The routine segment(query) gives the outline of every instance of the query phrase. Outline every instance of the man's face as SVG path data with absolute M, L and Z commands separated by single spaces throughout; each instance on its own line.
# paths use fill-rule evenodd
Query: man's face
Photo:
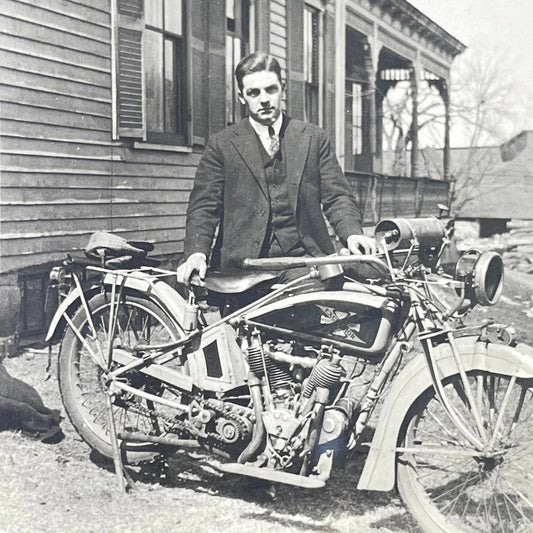
M 243 88 L 239 95 L 239 101 L 247 107 L 249 116 L 258 122 L 267 126 L 273 124 L 280 114 L 281 110 L 281 101 L 284 88 L 275 72 L 265 70 L 251 73 L 244 76 L 242 80 Z

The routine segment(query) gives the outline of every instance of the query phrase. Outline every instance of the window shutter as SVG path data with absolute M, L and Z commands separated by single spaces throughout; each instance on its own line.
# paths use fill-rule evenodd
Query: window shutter
M 208 83 L 207 44 L 206 39 L 208 28 L 208 8 L 206 0 L 195 0 L 189 3 L 190 9 L 190 23 L 192 67 L 192 90 L 191 94 L 192 106 L 192 138 L 193 144 L 204 145 L 208 134 L 208 113 L 209 109 L 208 96 Z M 224 84 L 218 89 L 224 92 Z
M 335 139 L 335 126 L 336 122 L 335 115 L 335 77 L 336 55 L 341 52 L 336 49 L 335 20 L 333 15 L 326 9 L 324 24 L 324 32 L 325 44 L 324 57 L 328 59 L 324 60 L 325 76 L 324 127 L 324 128 L 330 135 L 332 139 Z
M 304 14 L 304 3 L 293 1 L 287 3 L 288 44 L 287 71 L 287 95 L 288 99 L 287 106 L 287 110 L 291 117 L 300 119 L 304 119 L 304 92 L 305 86 L 304 82 L 303 45 L 302 33 Z
M 144 22 L 143 0 L 116 0 L 117 9 L 116 48 L 116 81 L 117 131 L 119 137 L 138 138 L 146 139 L 146 128 L 143 60 L 142 53 Z
M 208 49 L 209 53 L 208 57 L 209 67 L 208 87 L 209 99 L 209 125 L 208 135 L 221 130 L 225 127 L 225 105 L 226 99 L 236 99 L 235 94 L 226 94 L 225 87 L 226 87 L 225 56 L 224 51 L 226 44 L 226 25 L 225 2 L 218 0 L 210 0 L 208 7 L 209 26 L 208 35 Z M 240 19 L 240 9 L 237 13 Z

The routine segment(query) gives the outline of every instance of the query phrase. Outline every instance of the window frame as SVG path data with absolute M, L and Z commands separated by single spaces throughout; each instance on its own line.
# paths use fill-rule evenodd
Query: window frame
M 253 51 L 254 45 L 253 41 L 254 37 L 255 19 L 254 0 L 226 0 L 225 5 L 225 66 L 226 74 L 225 87 L 226 93 L 224 122 L 227 127 L 245 118 L 245 107 L 239 101 L 237 97 L 237 85 L 234 74 L 236 66 L 240 60 Z M 234 18 L 230 19 L 227 15 L 229 2 L 233 2 L 233 10 Z M 239 60 L 235 54 L 235 43 L 240 42 Z M 228 20 L 233 20 L 235 24 L 234 28 L 228 28 Z M 247 34 L 244 33 L 245 21 L 247 17 Z M 248 12 L 246 18 L 243 16 L 245 8 L 245 3 Z M 231 59 L 229 56 L 230 49 L 228 48 L 231 42 Z
M 149 131 L 149 114 L 147 102 L 147 80 L 146 71 L 143 72 L 144 78 L 144 83 L 146 123 L 146 134 L 145 143 L 175 146 L 188 146 L 190 137 L 190 130 L 188 113 L 190 93 L 190 78 L 191 74 L 189 66 L 189 33 L 187 29 L 189 25 L 188 16 L 189 12 L 187 0 L 181 0 L 182 8 L 182 35 L 165 29 L 165 6 L 166 2 L 162 0 L 161 4 L 162 28 L 153 26 L 146 21 L 146 2 L 144 2 L 145 18 L 143 37 L 143 62 L 147 60 L 144 44 L 147 32 L 152 32 L 162 35 L 162 51 L 163 55 L 162 62 L 163 102 L 163 123 L 165 119 L 166 98 L 164 94 L 165 78 L 165 47 L 167 40 L 173 43 L 174 51 L 172 58 L 172 69 L 174 73 L 174 82 L 177 86 L 175 91 L 176 97 L 176 133 Z M 180 58 L 182 65 L 177 65 Z
M 305 121 L 314 123 L 322 127 L 323 125 L 324 103 L 324 74 L 323 70 L 324 66 L 324 7 L 321 2 L 310 0 L 306 0 L 303 7 L 302 21 L 303 53 L 303 79 L 304 85 L 303 89 L 304 93 L 303 112 Z M 316 16 L 316 27 L 311 18 L 310 31 L 311 29 L 310 42 L 308 40 L 306 17 L 310 13 L 311 17 Z M 308 77 L 310 69 L 316 71 L 316 80 L 309 81 Z M 307 60 L 307 51 L 311 50 L 311 65 Z M 316 104 L 311 101 L 313 93 L 316 100 Z M 316 45 L 316 56 L 312 51 Z M 316 65 L 313 65 L 314 55 L 316 58 Z M 317 109 L 309 109 L 314 105 Z M 312 71 L 310 77 L 314 77 Z M 312 116 L 316 114 L 316 118 Z

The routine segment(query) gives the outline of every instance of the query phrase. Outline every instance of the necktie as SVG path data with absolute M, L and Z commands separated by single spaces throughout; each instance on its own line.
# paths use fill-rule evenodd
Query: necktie
M 270 145 L 268 150 L 270 157 L 274 157 L 279 150 L 280 146 L 279 141 L 279 137 L 275 132 L 273 127 L 272 126 L 268 126 L 268 131 L 270 139 Z

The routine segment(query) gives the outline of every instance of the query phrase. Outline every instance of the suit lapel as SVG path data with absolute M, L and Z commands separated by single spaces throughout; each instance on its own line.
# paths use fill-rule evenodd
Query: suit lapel
M 268 192 L 264 167 L 262 158 L 258 144 L 257 137 L 247 118 L 240 123 L 238 127 L 234 129 L 234 135 L 232 141 L 238 153 L 250 170 L 258 184 L 264 195 L 268 198 Z
M 285 133 L 283 150 L 286 161 L 287 176 L 289 199 L 296 212 L 296 209 L 298 196 L 299 186 L 303 173 L 309 150 L 310 142 L 310 136 L 304 133 L 305 124 L 299 121 L 291 120 L 289 123 Z

